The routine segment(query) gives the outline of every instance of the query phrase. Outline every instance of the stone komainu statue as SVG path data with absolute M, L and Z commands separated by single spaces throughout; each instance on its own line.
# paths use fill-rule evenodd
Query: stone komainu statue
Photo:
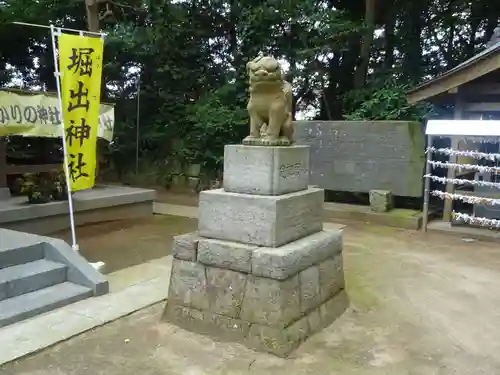
M 243 140 L 243 144 L 252 145 L 259 145 L 280 146 L 291 145 L 293 141 L 292 106 L 292 88 L 291 84 L 284 80 L 280 64 L 275 58 L 266 56 L 260 53 L 258 57 L 251 61 L 247 65 L 247 70 L 249 77 L 250 96 L 247 108 L 250 119 L 250 135 Z

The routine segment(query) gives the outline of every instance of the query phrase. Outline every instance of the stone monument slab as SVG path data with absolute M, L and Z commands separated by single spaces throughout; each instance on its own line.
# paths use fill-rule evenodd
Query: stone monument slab
M 287 147 L 257 146 L 233 145 L 226 145 L 224 156 L 224 171 L 223 182 L 225 191 L 238 193 L 262 195 L 278 195 L 307 189 L 309 177 L 309 147 L 296 145 Z

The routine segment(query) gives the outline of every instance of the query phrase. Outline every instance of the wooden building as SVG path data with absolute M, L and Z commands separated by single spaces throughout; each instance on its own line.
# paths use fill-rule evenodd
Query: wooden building
M 409 104 L 416 104 L 422 102 L 428 102 L 440 106 L 449 106 L 453 108 L 453 119 L 459 120 L 480 119 L 486 120 L 491 119 L 500 120 L 500 40 L 496 39 L 487 44 L 490 46 L 470 59 L 444 73 L 409 90 L 407 94 Z M 443 220 L 450 221 L 453 204 L 453 200 L 446 200 L 444 205 Z M 456 138 L 451 140 L 451 147 L 457 149 L 471 149 L 471 145 L 466 144 Z M 453 193 L 455 189 L 455 185 L 447 184 L 446 192 Z M 454 170 L 448 169 L 448 178 L 453 178 L 457 175 Z M 450 157 L 450 162 L 457 162 L 456 158 Z

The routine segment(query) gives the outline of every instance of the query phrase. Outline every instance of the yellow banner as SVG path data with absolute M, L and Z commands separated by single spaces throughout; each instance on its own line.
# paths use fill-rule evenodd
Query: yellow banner
M 0 91 L 0 136 L 15 135 L 30 137 L 47 137 L 56 138 L 61 137 L 61 123 L 57 97 L 44 94 L 38 94 L 20 93 L 9 91 Z M 112 105 L 100 104 L 99 127 L 98 137 L 111 142 L 113 138 L 114 124 L 114 108 Z
M 99 114 L 103 53 L 103 40 L 100 38 L 66 34 L 59 35 L 59 66 L 61 74 L 61 83 L 63 115 L 65 130 L 65 139 L 67 154 L 67 159 L 71 191 L 77 191 L 92 188 L 95 182 L 96 156 L 96 150 L 99 120 Z

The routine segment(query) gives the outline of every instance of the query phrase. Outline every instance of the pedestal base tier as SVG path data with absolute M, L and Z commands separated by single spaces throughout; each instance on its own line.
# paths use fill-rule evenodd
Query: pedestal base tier
M 199 194 L 199 218 L 198 227 L 200 236 L 261 246 L 277 247 L 322 230 L 324 190 L 315 188 L 310 188 L 303 191 L 276 196 L 269 196 L 233 193 L 227 192 L 222 189 L 204 191 Z
M 226 145 L 224 155 L 224 171 L 223 182 L 225 191 L 238 193 L 264 195 L 278 195 L 307 189 L 309 176 L 309 146 L 270 147 L 262 146 Z
M 183 329 L 199 334 L 206 335 L 218 340 L 241 343 L 251 349 L 272 354 L 281 357 L 286 357 L 297 348 L 309 337 L 327 327 L 343 314 L 350 304 L 345 290 L 341 290 L 333 297 L 286 327 L 282 328 L 272 327 L 264 324 L 254 323 L 239 319 L 217 314 L 209 310 L 201 310 L 180 305 L 173 301 L 168 300 L 164 311 L 163 320 L 176 325 Z
M 174 241 L 174 256 L 165 319 L 192 331 L 234 341 L 239 341 L 252 348 L 285 357 L 307 337 L 325 327 L 342 314 L 347 305 L 347 298 L 344 292 L 344 279 L 342 255 L 342 234 L 337 231 L 324 231 L 275 249 L 252 246 L 226 241 L 208 239 L 192 234 L 177 236 Z M 182 260 L 177 257 L 189 257 L 192 261 Z

